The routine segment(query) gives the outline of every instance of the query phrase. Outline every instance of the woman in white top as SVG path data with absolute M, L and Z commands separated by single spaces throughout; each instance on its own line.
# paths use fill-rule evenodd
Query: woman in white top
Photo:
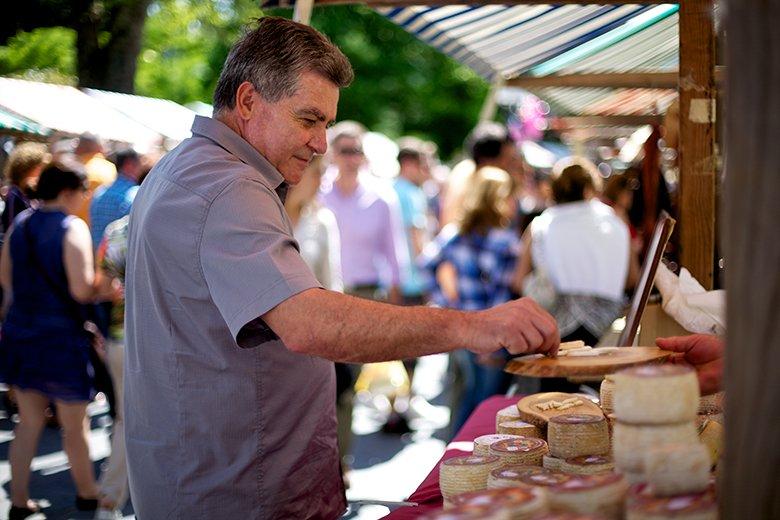
M 546 277 L 555 294 L 550 310 L 558 322 L 562 341 L 584 340 L 586 344 L 595 346 L 614 320 L 621 314 L 629 270 L 630 238 L 628 227 L 615 213 L 613 209 L 596 199 L 599 177 L 587 163 L 570 161 L 566 166 L 558 169 L 552 187 L 556 206 L 547 209 L 533 221 L 526 233 L 527 252 L 523 257 L 518 268 L 516 283 L 520 287 L 533 268 L 535 276 Z

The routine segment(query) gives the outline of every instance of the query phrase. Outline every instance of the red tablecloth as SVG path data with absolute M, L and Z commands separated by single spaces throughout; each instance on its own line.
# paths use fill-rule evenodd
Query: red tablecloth
M 470 453 L 470 447 L 458 446 L 457 442 L 469 442 L 482 435 L 495 433 L 495 416 L 498 411 L 517 402 L 519 397 L 507 398 L 500 396 L 494 396 L 481 403 L 456 435 L 439 462 L 408 500 L 420 504 L 415 507 L 405 507 L 397 509 L 384 518 L 394 520 L 413 519 L 441 508 L 443 501 L 439 487 L 439 465 L 446 459 Z

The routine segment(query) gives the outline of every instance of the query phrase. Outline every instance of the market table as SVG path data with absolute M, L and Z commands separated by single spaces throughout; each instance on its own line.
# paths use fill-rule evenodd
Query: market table
M 384 518 L 391 520 L 398 520 L 413 519 L 442 508 L 443 500 L 439 487 L 439 467 L 442 461 L 471 452 L 474 439 L 482 435 L 495 433 L 495 416 L 498 411 L 517 402 L 519 397 L 508 398 L 501 396 L 494 396 L 482 402 L 476 409 L 457 433 L 440 460 L 417 489 L 407 500 L 420 504 L 415 507 L 405 507 L 397 509 Z

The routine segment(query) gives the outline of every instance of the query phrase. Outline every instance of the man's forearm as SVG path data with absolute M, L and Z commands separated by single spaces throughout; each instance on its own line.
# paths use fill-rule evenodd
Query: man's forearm
M 348 296 L 329 291 L 311 289 L 292 297 L 264 315 L 264 320 L 281 338 L 290 350 L 343 362 L 375 362 L 408 358 L 469 347 L 467 335 L 469 321 L 473 320 L 475 315 L 452 310 L 417 307 L 401 307 Z

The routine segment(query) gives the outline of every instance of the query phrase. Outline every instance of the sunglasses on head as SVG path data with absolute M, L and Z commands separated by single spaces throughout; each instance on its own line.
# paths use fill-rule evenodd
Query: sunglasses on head
M 364 151 L 360 148 L 345 148 L 337 150 L 337 153 L 341 155 L 363 155 Z

